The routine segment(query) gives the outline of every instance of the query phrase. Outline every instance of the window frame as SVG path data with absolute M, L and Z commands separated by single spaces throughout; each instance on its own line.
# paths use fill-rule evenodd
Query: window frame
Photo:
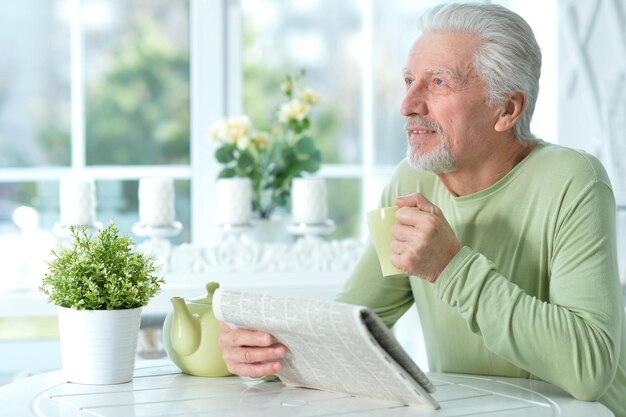
M 189 11 L 190 97 L 190 165 L 96 166 L 87 166 L 85 151 L 85 89 L 82 64 L 83 48 L 83 35 L 80 17 L 81 0 L 70 0 L 71 17 L 70 22 L 71 70 L 71 161 L 68 167 L 53 167 L 3 168 L 0 172 L 0 182 L 58 181 L 71 174 L 81 173 L 97 180 L 138 180 L 143 177 L 157 175 L 190 181 L 191 243 L 198 245 L 214 243 L 220 236 L 212 231 L 217 213 L 215 201 L 216 179 L 220 168 L 213 156 L 217 145 L 207 140 L 207 132 L 213 121 L 225 115 L 234 116 L 243 112 L 243 71 L 242 52 L 243 14 L 241 0 L 190 0 Z M 380 192 L 396 165 L 381 165 L 375 163 L 375 117 L 373 56 L 372 52 L 374 0 L 361 0 L 364 44 L 370 46 L 364 49 L 361 61 L 363 101 L 360 110 L 362 114 L 362 136 L 360 140 L 363 154 L 360 164 L 324 164 L 317 175 L 329 179 L 360 179 L 361 195 L 360 207 L 361 224 L 364 224 L 364 208 L 375 208 L 378 204 Z

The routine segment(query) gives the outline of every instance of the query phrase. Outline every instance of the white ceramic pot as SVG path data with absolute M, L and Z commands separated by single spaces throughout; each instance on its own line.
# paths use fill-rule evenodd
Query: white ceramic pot
M 286 227 L 289 223 L 287 216 L 274 216 L 269 219 L 255 219 L 252 224 L 253 227 L 250 235 L 254 241 L 261 243 L 287 243 L 290 237 Z
M 63 371 L 67 380 L 71 382 L 85 384 L 116 384 L 132 381 L 141 315 L 141 308 L 125 310 L 77 310 L 58 306 L 59 330 Z

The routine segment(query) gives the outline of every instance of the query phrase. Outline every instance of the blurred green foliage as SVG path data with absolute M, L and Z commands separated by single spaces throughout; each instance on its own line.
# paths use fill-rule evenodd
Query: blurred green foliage
M 93 165 L 176 164 L 188 164 L 190 160 L 189 134 L 190 130 L 189 115 L 189 55 L 170 43 L 151 18 L 140 16 L 133 29 L 122 40 L 112 55 L 106 74 L 87 89 L 86 109 L 87 163 Z
M 139 9 L 130 15 L 130 19 L 120 38 L 106 54 L 106 59 L 101 73 L 86 84 L 85 111 L 86 160 L 88 165 L 109 165 L 116 166 L 129 165 L 190 164 L 190 101 L 189 54 L 187 50 L 173 43 L 159 26 L 154 16 L 147 12 L 151 6 L 134 4 Z M 69 165 L 70 152 L 69 107 L 52 108 L 39 106 L 35 114 L 40 126 L 40 139 L 54 165 Z M 137 210 L 137 187 L 131 182 L 124 182 L 122 191 L 125 203 L 124 211 L 132 212 Z

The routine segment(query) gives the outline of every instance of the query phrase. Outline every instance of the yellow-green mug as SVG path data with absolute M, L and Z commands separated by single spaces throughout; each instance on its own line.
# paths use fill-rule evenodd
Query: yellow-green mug
M 379 208 L 368 212 L 367 215 L 368 226 L 370 231 L 370 238 L 373 244 L 378 257 L 382 272 L 384 277 L 392 277 L 407 276 L 404 272 L 392 265 L 391 260 L 393 253 L 391 248 L 391 244 L 393 237 L 391 233 L 391 229 L 393 225 L 398 223 L 395 217 L 397 211 L 399 207 L 395 206 L 391 207 Z

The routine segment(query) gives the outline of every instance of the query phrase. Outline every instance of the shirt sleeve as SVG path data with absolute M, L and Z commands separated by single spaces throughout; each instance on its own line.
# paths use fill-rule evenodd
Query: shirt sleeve
M 383 321 L 388 327 L 392 327 L 395 322 L 401 317 L 414 302 L 409 280 L 407 277 L 384 278 L 373 245 L 369 240 L 365 249 L 353 270 L 350 277 L 337 297 L 336 301 L 367 306 L 373 310 Z
M 500 274 L 486 257 L 465 246 L 443 271 L 433 288 L 434 295 L 457 310 L 473 332 L 481 334 L 488 349 L 519 367 L 544 380 L 565 389 L 577 399 L 596 400 L 607 390 L 615 377 L 619 355 L 624 312 L 617 270 L 615 232 L 615 204 L 612 191 L 606 183 L 595 181 L 564 211 L 554 238 L 548 302 L 524 293 L 522 289 Z

